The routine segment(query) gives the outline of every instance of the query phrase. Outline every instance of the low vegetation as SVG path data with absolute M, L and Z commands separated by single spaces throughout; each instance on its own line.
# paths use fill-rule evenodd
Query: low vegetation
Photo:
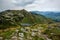
M 46 17 L 42 15 L 34 14 L 23 9 L 24 10 L 8 10 L 1 12 L 0 13 L 0 39 L 5 40 L 59 40 L 60 38 L 59 39 L 60 35 L 60 24 L 59 26 L 60 23 L 56 22 L 51 19 L 47 18 Z

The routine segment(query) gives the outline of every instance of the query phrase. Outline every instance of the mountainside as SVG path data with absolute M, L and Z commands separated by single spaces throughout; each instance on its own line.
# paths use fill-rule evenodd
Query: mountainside
M 34 13 L 41 14 L 48 18 L 50 18 L 56 21 L 60 21 L 60 12 L 53 12 L 45 11 L 47 12 L 40 11 L 42 12 L 38 11 L 31 11 Z
M 36 14 L 32 14 L 32 13 L 27 11 L 23 9 L 24 10 L 8 10 L 1 12 L 0 13 L 0 29 L 3 28 L 5 28 L 9 26 L 16 26 L 21 24 L 21 23 L 25 24 L 23 23 L 27 24 L 31 24 L 44 23 L 49 23 L 54 22 L 50 19 L 49 19 L 42 15 Z

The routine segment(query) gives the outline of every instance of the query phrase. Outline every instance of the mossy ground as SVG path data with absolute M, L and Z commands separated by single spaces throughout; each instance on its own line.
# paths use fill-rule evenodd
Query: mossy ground
M 36 25 L 33 25 L 29 27 L 21 27 L 21 26 L 13 27 L 13 28 L 8 28 L 3 30 L 0 30 L 0 37 L 3 37 L 5 39 L 7 38 L 7 39 L 10 39 L 13 32 L 14 33 L 16 31 L 17 28 L 19 30 L 19 33 L 24 33 L 24 36 L 26 39 L 28 35 L 31 37 L 31 33 L 33 32 L 31 30 L 33 30 L 33 29 L 39 29 L 38 31 L 40 30 L 40 32 L 37 32 L 40 33 L 41 32 L 41 34 L 42 34 L 41 36 L 38 37 L 38 36 L 32 37 L 32 40 L 45 40 L 44 37 L 42 37 L 42 35 L 48 35 L 48 38 L 51 38 L 52 40 L 59 40 L 60 39 L 59 36 L 60 36 L 60 29 L 58 28 L 57 24 L 36 24 Z M 28 33 L 25 33 L 25 32 L 21 31 L 21 28 L 28 28 Z M 51 34 L 51 33 L 54 33 L 54 34 Z M 55 38 L 55 37 L 57 37 Z M 49 27 L 50 27 L 50 28 Z M 38 34 L 37 34 L 38 35 Z M 42 38 L 41 38 L 42 37 Z

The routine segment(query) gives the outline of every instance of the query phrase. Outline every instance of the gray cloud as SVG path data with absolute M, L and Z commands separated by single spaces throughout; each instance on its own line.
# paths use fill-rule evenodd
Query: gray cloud
M 32 10 L 35 11 L 33 10 L 45 11 L 60 11 L 60 0 L 36 0 L 33 4 L 26 6 L 25 10 L 26 9 L 28 10 Z
M 12 4 L 12 0 L 0 0 L 0 10 L 4 10 L 12 8 L 14 5 Z
M 33 3 L 35 1 L 33 0 L 15 0 L 14 4 L 17 6 L 25 6 Z
M 20 6 L 20 8 L 25 6 L 29 4 L 31 4 L 35 1 L 33 0 L 0 0 L 0 10 L 12 9 L 14 9 L 16 6 L 17 10 Z M 17 7 L 18 7 L 18 8 L 17 9 Z
M 43 11 L 60 11 L 60 0 L 0 0 L 0 12 L 1 10 L 12 9 L 18 9 L 16 10 L 20 9 L 19 10 L 24 8 L 25 9 L 31 11 L 29 10 L 33 10 L 34 12 L 34 10 Z

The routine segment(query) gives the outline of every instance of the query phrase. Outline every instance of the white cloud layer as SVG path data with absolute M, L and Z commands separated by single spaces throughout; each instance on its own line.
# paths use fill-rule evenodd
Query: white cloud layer
M 18 9 L 16 10 L 25 9 L 31 11 L 37 11 L 35 10 L 40 11 L 60 11 L 60 0 L 0 0 L 0 10 L 4 10 L 7 9 L 5 10 L 10 9 L 16 9 L 14 10 Z

